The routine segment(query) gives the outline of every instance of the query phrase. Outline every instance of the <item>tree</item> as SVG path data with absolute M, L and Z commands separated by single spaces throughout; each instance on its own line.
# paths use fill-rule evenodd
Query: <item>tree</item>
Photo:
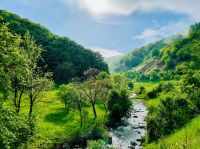
M 43 93 L 50 90 L 53 87 L 54 83 L 52 80 L 52 74 L 50 73 L 45 73 L 43 76 L 40 71 L 39 73 L 38 71 L 37 73 L 37 71 L 32 74 L 34 75 L 29 75 L 29 77 L 27 83 L 27 89 L 29 97 L 30 104 L 29 107 L 29 117 L 31 117 L 32 116 L 33 108 L 37 103 L 42 102 L 43 102 L 42 97 Z
M 52 74 L 50 73 L 43 73 L 40 68 L 37 67 L 37 64 L 41 56 L 42 49 L 38 46 L 36 44 L 34 40 L 30 35 L 29 33 L 26 33 L 24 37 L 24 39 L 23 46 L 27 54 L 29 62 L 28 63 L 28 71 L 26 79 L 26 89 L 28 93 L 30 102 L 29 109 L 29 117 L 33 116 L 32 115 L 34 105 L 42 101 L 41 97 L 38 96 L 41 96 L 43 92 L 47 91 L 52 88 L 53 84 L 52 78 Z
M 109 74 L 106 72 L 101 72 L 96 76 L 98 80 L 101 80 L 102 85 L 102 89 L 99 96 L 100 99 L 99 99 L 101 103 L 103 103 L 106 113 L 106 116 L 108 111 L 107 108 L 107 104 L 109 96 L 109 93 L 112 88 L 112 83 L 111 83 Z
M 65 105 L 65 109 L 67 109 L 67 104 L 68 106 L 68 111 L 69 109 L 71 104 L 74 103 L 76 98 L 77 98 L 76 91 L 73 85 L 71 83 L 66 85 L 64 84 L 59 86 L 59 92 L 58 94 L 64 103 Z
M 93 110 L 94 118 L 96 118 L 97 117 L 95 105 L 97 100 L 101 98 L 102 93 L 104 90 L 106 86 L 105 87 L 105 82 L 103 80 L 99 79 L 98 78 L 95 74 L 94 76 L 93 73 L 90 73 L 93 75 L 90 75 L 88 76 L 86 81 L 81 84 L 81 89 L 87 98 L 90 103 L 91 103 Z M 91 72 L 91 70 L 88 71 Z M 87 74 L 87 72 L 84 73 Z M 95 69 L 94 71 L 96 71 Z
M 24 81 L 25 76 L 27 73 L 27 57 L 26 53 L 23 48 L 22 46 L 21 48 L 22 41 L 21 37 L 15 34 L 13 34 L 9 32 L 6 24 L 1 23 L 0 26 L 0 48 L 1 46 L 0 55 L 0 78 L 1 76 L 0 83 L 0 91 L 3 93 L 4 99 L 6 95 L 8 91 L 8 90 L 13 89 L 13 99 L 12 97 L 13 104 L 17 113 L 19 113 L 20 109 L 20 105 L 22 96 L 24 92 Z
M 126 90 L 122 90 L 118 92 L 119 91 L 113 90 L 112 90 L 109 96 L 108 105 L 108 109 L 110 113 L 109 114 L 109 118 L 110 124 L 113 124 L 120 121 L 121 119 L 121 118 L 125 117 L 126 118 L 130 116 L 131 109 L 132 103 L 128 97 L 127 91 Z
M 80 121 L 80 125 L 82 128 L 83 122 L 83 117 L 82 113 L 83 109 L 82 111 L 83 105 L 83 98 L 84 98 L 82 93 L 81 90 L 76 90 L 77 93 L 76 98 L 76 102 L 77 108 L 79 112 Z
M 125 76 L 117 74 L 118 75 L 113 75 L 111 76 L 112 88 L 119 90 L 126 90 L 127 88 L 127 78 L 126 80 Z

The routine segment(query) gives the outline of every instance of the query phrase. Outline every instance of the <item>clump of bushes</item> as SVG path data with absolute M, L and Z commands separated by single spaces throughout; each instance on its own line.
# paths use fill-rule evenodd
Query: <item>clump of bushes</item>
M 2 108 L 0 108 L 0 147 L 5 148 L 15 148 L 27 142 L 30 136 L 31 131 L 30 128 L 29 123 L 26 119 L 19 116 L 15 113 L 5 110 Z
M 169 82 L 164 84 L 159 85 L 157 89 L 154 90 L 153 95 L 158 95 L 159 92 L 160 96 L 158 96 L 160 100 L 160 104 L 159 105 L 154 112 L 149 113 L 147 120 L 147 122 L 148 142 L 151 142 L 156 140 L 164 136 L 169 134 L 174 131 L 174 130 L 184 126 L 187 122 L 199 114 L 200 114 L 200 103 L 199 105 L 200 97 L 199 87 L 200 83 L 200 77 L 198 73 L 193 73 L 195 74 L 188 74 L 182 77 L 180 82 L 178 83 Z M 151 94 L 149 93 L 149 97 L 151 97 Z
M 126 90 L 122 90 L 118 92 L 119 91 L 113 90 L 112 90 L 109 96 L 108 103 L 109 117 L 108 115 L 109 119 L 109 122 L 111 125 L 121 121 L 122 118 L 126 118 L 130 116 L 132 102 L 131 101 L 128 97 L 127 91 Z

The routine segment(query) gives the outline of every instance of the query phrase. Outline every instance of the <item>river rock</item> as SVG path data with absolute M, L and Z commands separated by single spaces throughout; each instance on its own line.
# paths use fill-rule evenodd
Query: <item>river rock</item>
M 138 118 L 138 116 L 134 115 L 133 118 Z
M 140 129 L 145 129 L 145 126 L 139 126 Z
M 141 132 L 139 131 L 135 131 L 139 134 L 141 134 Z
M 135 147 L 137 144 L 136 142 L 132 141 L 131 140 L 130 144 Z

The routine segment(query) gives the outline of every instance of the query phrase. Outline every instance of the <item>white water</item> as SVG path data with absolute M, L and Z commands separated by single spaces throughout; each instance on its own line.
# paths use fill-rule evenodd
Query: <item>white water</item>
M 142 100 L 132 99 L 133 101 L 133 110 L 131 114 L 131 117 L 127 119 L 124 119 L 121 124 L 117 127 L 113 129 L 110 129 L 110 135 L 112 138 L 112 145 L 117 149 L 128 149 L 132 146 L 133 149 L 134 147 L 131 144 L 131 142 L 136 142 L 134 143 L 135 145 L 135 149 L 140 149 L 142 148 L 140 140 L 137 139 L 139 139 L 146 134 L 146 123 L 144 119 L 148 112 L 144 104 L 144 101 Z M 134 98 L 135 94 L 133 94 L 132 93 L 131 98 Z

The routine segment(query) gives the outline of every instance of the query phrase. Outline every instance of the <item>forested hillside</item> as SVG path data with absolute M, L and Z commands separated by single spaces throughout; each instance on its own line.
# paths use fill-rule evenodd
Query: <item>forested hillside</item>
M 147 45 L 140 47 L 142 48 L 137 48 L 133 50 L 128 54 L 123 57 L 120 61 L 120 63 L 116 66 L 115 71 L 117 72 L 129 70 L 138 66 L 143 63 L 144 63 L 150 59 L 151 58 L 159 58 L 159 54 L 161 49 L 165 47 L 174 41 L 179 40 L 183 38 L 181 35 L 177 35 L 175 36 L 171 36 L 165 39 L 158 41 L 154 42 L 156 43 L 151 43 Z
M 133 50 L 131 53 L 122 58 L 119 66 L 116 71 L 120 70 L 120 69 L 125 71 L 127 76 L 135 79 L 138 81 L 154 81 L 170 79 L 176 78 L 178 75 L 182 75 L 185 71 L 189 69 L 194 70 L 199 69 L 199 42 L 199 23 L 190 26 L 189 34 L 185 37 L 179 35 L 170 37 L 154 43 L 148 45 L 138 49 Z
M 39 24 L 34 23 L 28 20 L 29 19 L 24 19 L 16 15 L 0 9 L 1 22 L 8 23 L 8 28 L 12 33 L 16 33 L 22 36 L 24 36 L 28 31 L 35 40 L 37 45 L 41 46 L 43 50 L 42 55 L 43 60 L 39 60 L 39 66 L 41 66 L 45 72 L 49 71 L 53 73 L 54 79 L 56 83 L 63 83 L 68 82 L 71 78 L 76 77 L 81 77 L 84 71 L 90 68 L 94 68 L 105 71 L 108 71 L 108 66 L 103 60 L 102 56 L 100 54 L 84 48 L 73 41 L 66 37 L 61 37 L 53 34 L 47 29 Z

